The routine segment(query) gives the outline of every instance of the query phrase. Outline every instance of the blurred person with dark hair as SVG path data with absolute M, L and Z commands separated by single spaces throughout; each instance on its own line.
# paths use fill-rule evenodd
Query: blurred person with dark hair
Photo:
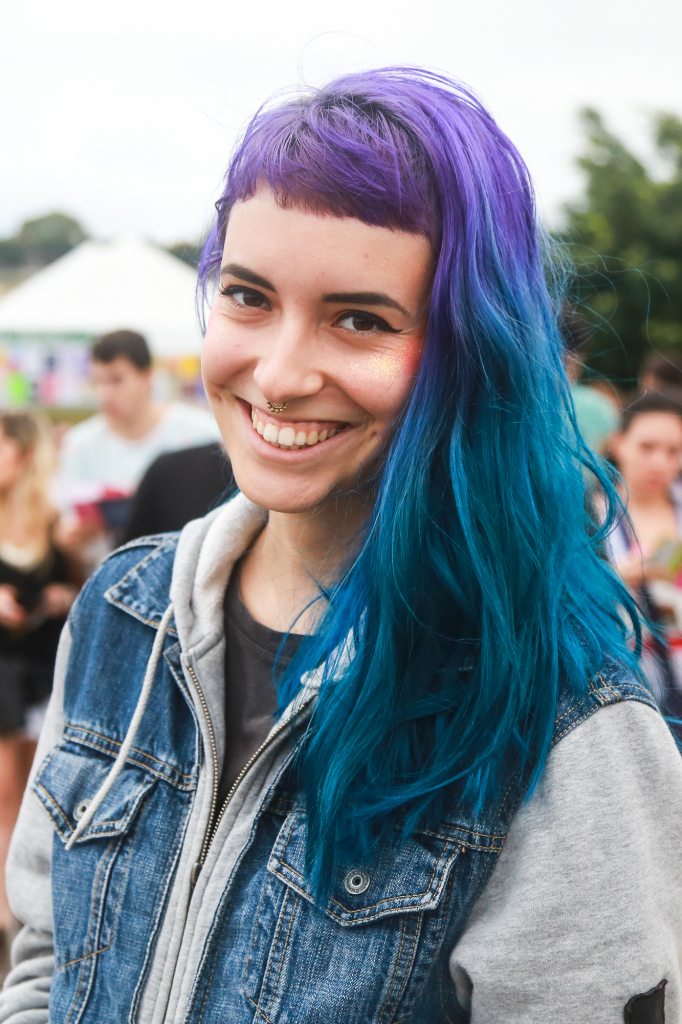
M 611 450 L 622 476 L 622 495 L 627 504 L 628 517 L 621 517 L 608 539 L 612 562 L 623 579 L 637 594 L 650 619 L 659 625 L 658 636 L 647 637 L 649 656 L 645 666 L 666 710 L 677 717 L 682 714 L 682 520 L 682 485 L 678 479 L 682 465 L 682 389 L 652 391 L 639 396 L 622 412 L 619 428 L 611 440 Z
M 605 451 L 610 438 L 618 424 L 618 410 L 615 400 L 594 386 L 579 383 L 583 368 L 580 352 L 589 340 L 592 328 L 573 305 L 566 303 L 563 308 L 560 323 L 561 331 L 566 350 L 566 371 L 571 383 L 571 390 L 579 429 L 587 444 L 602 455 Z
M 669 350 L 652 352 L 643 362 L 639 378 L 639 387 L 642 392 L 655 391 L 672 387 L 682 389 L 682 351 L 673 349 Z
M 123 541 L 127 542 L 142 537 L 180 530 L 191 520 L 203 517 L 233 493 L 236 485 L 227 456 L 220 444 L 211 444 L 163 454 L 156 459 L 145 473 L 134 498 Z
M 48 501 L 49 482 L 54 468 L 54 449 L 48 426 L 28 412 L 5 412 L 0 414 L 0 930 L 5 931 L 10 923 L 4 885 L 4 863 L 52 685 L 55 658 L 61 629 L 77 591 L 73 569 L 54 541 L 53 530 L 57 514 Z
M 120 539 L 130 508 L 130 500 L 147 468 L 159 454 L 219 440 L 215 423 L 207 410 L 175 401 L 162 406 L 152 399 L 152 359 L 146 340 L 135 331 L 119 330 L 101 337 L 92 348 L 92 376 L 101 412 L 70 429 L 63 439 L 56 489 L 57 502 L 68 513 L 60 529 L 60 538 L 73 549 L 94 542 L 90 552 L 92 561 L 96 561 Z

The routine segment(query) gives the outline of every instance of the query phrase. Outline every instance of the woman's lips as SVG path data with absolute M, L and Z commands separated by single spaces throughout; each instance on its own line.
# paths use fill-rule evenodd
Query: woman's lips
M 265 412 L 251 405 L 251 416 L 253 427 L 265 441 L 274 447 L 292 451 L 313 447 L 333 437 L 340 432 L 348 428 L 349 424 L 337 421 L 288 421 Z

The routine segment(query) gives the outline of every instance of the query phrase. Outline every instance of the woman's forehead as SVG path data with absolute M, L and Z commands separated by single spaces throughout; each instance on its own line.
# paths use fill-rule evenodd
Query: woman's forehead
M 264 190 L 233 206 L 228 224 L 223 254 L 223 266 L 238 264 L 269 280 L 277 291 L 288 280 L 300 280 L 300 275 L 305 272 L 309 283 L 336 291 L 357 289 L 359 277 L 364 281 L 369 277 L 385 290 L 406 289 L 420 297 L 431 274 L 433 262 L 430 243 L 424 236 L 401 230 L 366 224 L 357 218 L 332 216 L 293 206 L 281 206 L 271 192 Z
M 633 418 L 628 427 L 624 432 L 625 436 L 629 435 L 633 438 L 659 440 L 671 438 L 682 441 L 682 417 L 672 412 L 662 411 L 641 412 Z

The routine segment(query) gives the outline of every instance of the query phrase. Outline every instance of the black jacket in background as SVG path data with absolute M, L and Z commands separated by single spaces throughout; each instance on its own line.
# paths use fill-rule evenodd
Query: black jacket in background
M 203 516 L 231 494 L 235 485 L 229 461 L 218 443 L 161 454 L 151 465 L 144 476 L 133 500 L 130 516 L 123 543 L 143 536 L 179 530 L 189 521 Z

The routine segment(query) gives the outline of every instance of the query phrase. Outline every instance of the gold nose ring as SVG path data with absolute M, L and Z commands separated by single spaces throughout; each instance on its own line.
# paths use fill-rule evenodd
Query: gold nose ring
M 284 411 L 287 407 L 286 401 L 282 404 L 278 406 L 268 401 L 266 403 L 269 410 L 274 413 L 278 414 Z

